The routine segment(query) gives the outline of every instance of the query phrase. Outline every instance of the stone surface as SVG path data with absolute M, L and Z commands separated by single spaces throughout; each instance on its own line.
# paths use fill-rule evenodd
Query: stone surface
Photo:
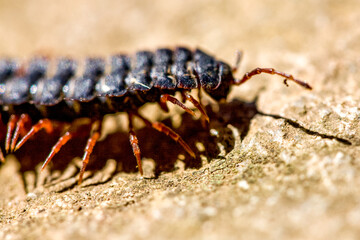
M 259 76 L 240 87 L 234 88 L 227 104 L 217 105 L 210 101 L 207 108 L 212 120 L 210 133 L 202 129 L 200 122 L 175 109 L 169 114 L 159 114 L 156 107 L 150 106 L 144 112 L 150 118 L 163 120 L 168 124 L 174 123 L 176 129 L 196 151 L 199 158 L 195 160 L 187 158 L 177 144 L 149 129 L 139 126 L 138 134 L 144 157 L 145 177 L 141 177 L 136 171 L 135 161 L 128 143 L 126 131 L 122 124 L 124 116 L 110 117 L 107 121 L 109 135 L 96 146 L 89 173 L 81 186 L 75 185 L 79 161 L 70 158 L 80 156 L 84 140 L 63 150 L 71 156 L 58 158 L 50 170 L 40 174 L 39 167 L 51 145 L 51 141 L 38 140 L 28 144 L 16 159 L 10 156 L 0 170 L 0 239 L 254 239 L 358 239 L 360 235 L 360 136 L 360 2 L 355 0 L 337 1 L 217 1 L 163 1 L 110 1 L 106 3 L 94 1 L 63 1 L 62 6 L 46 1 L 10 1 L 1 3 L 0 14 L 0 55 L 27 58 L 39 52 L 50 56 L 69 55 L 80 58 L 86 55 L 106 55 L 116 52 L 133 52 L 140 49 L 153 49 L 157 47 L 182 45 L 200 47 L 232 63 L 236 49 L 243 50 L 245 55 L 237 76 L 256 67 L 271 67 L 288 72 L 310 83 L 314 89 L 308 92 L 289 82 L 289 89 L 284 86 L 281 78 L 274 76 Z

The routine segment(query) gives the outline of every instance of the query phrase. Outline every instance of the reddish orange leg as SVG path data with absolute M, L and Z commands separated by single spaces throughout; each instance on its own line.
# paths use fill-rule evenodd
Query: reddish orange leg
M 13 132 L 14 130 L 19 117 L 17 115 L 13 114 L 10 117 L 9 121 L 7 125 L 7 130 L 5 143 L 5 147 L 6 153 L 8 153 L 10 148 L 11 138 L 12 140 Z
M 3 139 L 4 136 L 2 135 L 5 129 L 5 125 L 3 123 L 1 113 L 0 115 L 0 140 L 4 140 Z M 5 157 L 4 157 L 2 149 L 0 147 L 0 161 L 4 163 L 5 161 Z
M 54 145 L 52 149 L 42 166 L 41 170 L 44 170 L 46 166 L 50 163 L 52 159 L 68 141 L 74 137 L 74 132 L 67 131 L 63 136 L 59 138 L 58 142 Z
M 140 148 L 138 143 L 138 139 L 133 128 L 133 124 L 132 122 L 133 118 L 133 114 L 132 113 L 128 113 L 129 121 L 129 137 L 130 143 L 132 147 L 134 155 L 136 158 L 139 171 L 141 175 L 143 175 L 143 171 L 142 167 L 141 156 Z
M 86 167 L 88 164 L 90 157 L 91 154 L 96 143 L 100 137 L 100 133 L 101 123 L 103 121 L 98 120 L 93 123 L 94 128 L 93 132 L 91 136 L 88 140 L 85 148 L 85 152 L 82 159 L 82 166 L 79 177 L 78 183 L 79 185 L 82 183 L 83 177 Z
M 140 115 L 141 114 L 136 113 L 136 116 L 143 120 L 146 125 L 153 128 L 158 131 L 163 133 L 170 137 L 175 141 L 180 144 L 189 155 L 194 158 L 196 157 L 195 153 L 192 150 L 181 137 L 181 136 L 174 131 L 173 130 L 162 123 L 158 122 L 151 123 L 149 120 Z
M 3 164 L 5 162 L 5 158 L 1 149 L 0 150 L 0 160 Z
M 183 94 L 186 100 L 188 100 L 201 112 L 202 116 L 202 117 L 205 121 L 209 123 L 209 118 L 206 112 L 206 111 L 200 102 L 198 102 L 195 98 L 190 95 L 190 93 L 185 91 L 184 93 L 183 91 Z
M 166 101 L 167 103 L 168 101 L 174 104 L 179 106 L 183 109 L 188 113 L 192 115 L 193 116 L 195 116 L 195 114 L 192 110 L 187 107 L 177 99 L 168 94 L 162 94 L 160 98 L 160 105 L 167 113 L 168 109 L 166 105 Z
M 20 134 L 24 136 L 26 133 L 25 124 L 31 125 L 31 120 L 29 115 L 27 114 L 22 114 L 16 125 L 16 129 L 15 130 L 11 141 L 10 150 L 11 152 L 14 151 L 16 143 L 20 135 Z
M 234 85 L 239 85 L 245 82 L 254 76 L 259 74 L 264 73 L 275 75 L 279 75 L 280 76 L 285 77 L 284 83 L 287 85 L 287 81 L 289 80 L 293 81 L 298 84 L 307 89 L 311 90 L 312 88 L 310 85 L 300 80 L 296 79 L 291 75 L 286 73 L 280 72 L 272 68 L 257 68 L 249 72 L 245 73 L 242 79 L 235 79 Z
M 43 129 L 49 134 L 53 131 L 53 126 L 52 122 L 48 119 L 41 119 L 37 124 L 33 125 L 29 132 L 17 143 L 13 150 L 13 151 L 17 151 L 22 145 L 34 135 L 38 132 Z M 14 143 L 14 140 L 13 141 Z

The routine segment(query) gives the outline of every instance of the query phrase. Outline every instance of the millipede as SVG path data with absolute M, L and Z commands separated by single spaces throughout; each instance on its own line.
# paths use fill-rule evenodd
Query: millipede
M 173 130 L 161 122 L 152 122 L 140 114 L 138 110 L 147 103 L 157 103 L 163 111 L 169 112 L 167 102 L 178 106 L 191 115 L 195 115 L 194 111 L 185 105 L 188 100 L 201 114 L 201 120 L 206 125 L 210 120 L 201 101 L 200 93 L 204 92 L 213 99 L 218 102 L 226 100 L 232 86 L 243 84 L 254 76 L 262 73 L 277 75 L 283 77 L 286 86 L 288 81 L 292 81 L 307 89 L 312 90 L 310 85 L 295 78 L 290 74 L 278 71 L 272 68 L 257 68 L 244 74 L 242 78 L 235 78 L 234 74 L 238 68 L 242 54 L 238 52 L 235 67 L 225 63 L 199 49 L 191 50 L 184 47 L 178 47 L 174 49 L 160 48 L 153 52 L 149 51 L 139 51 L 132 55 L 120 54 L 112 56 L 108 62 L 101 58 L 87 58 L 81 66 L 71 58 L 59 58 L 51 71 L 49 59 L 42 57 L 35 57 L 26 64 L 22 65 L 11 59 L 0 59 L 0 102 L 1 106 L 0 133 L 0 141 L 4 144 L 0 150 L 0 160 L 4 163 L 6 154 L 16 151 L 38 132 L 44 130 L 48 134 L 52 134 L 58 128 L 63 132 L 42 165 L 42 170 L 50 163 L 52 159 L 69 140 L 81 136 L 88 136 L 82 159 L 82 165 L 79 176 L 78 183 L 82 182 L 84 173 L 94 147 L 100 136 L 102 123 L 105 115 L 121 112 L 127 113 L 129 125 L 129 139 L 141 176 L 143 173 L 140 146 L 133 124 L 134 117 L 138 118 L 148 126 L 167 135 L 182 146 L 187 154 L 195 158 L 195 154 L 188 144 Z M 197 99 L 191 94 L 192 89 L 197 89 L 199 95 Z M 181 100 L 175 97 L 176 93 L 180 93 Z M 79 124 L 79 119 L 88 120 Z M 78 127 L 83 125 L 89 128 Z

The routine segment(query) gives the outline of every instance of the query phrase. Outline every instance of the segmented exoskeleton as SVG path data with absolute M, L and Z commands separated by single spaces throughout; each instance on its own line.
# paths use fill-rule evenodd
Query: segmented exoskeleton
M 226 63 L 218 60 L 198 49 L 192 51 L 186 48 L 179 47 L 174 50 L 165 48 L 159 49 L 154 52 L 138 51 L 132 59 L 129 55 L 115 55 L 111 57 L 111 70 L 107 70 L 107 62 L 99 58 L 90 58 L 86 60 L 82 70 L 74 60 L 66 58 L 58 59 L 56 70 L 51 73 L 49 69 L 49 61 L 45 58 L 35 58 L 29 62 L 27 67 L 20 66 L 11 60 L 1 60 L 0 65 L 0 96 L 2 125 L 6 124 L 6 130 L 0 130 L 0 140 L 5 141 L 5 152 L 17 151 L 31 136 L 43 129 L 50 134 L 58 127 L 64 127 L 61 123 L 71 123 L 81 118 L 87 118 L 91 127 L 90 136 L 86 145 L 79 180 L 80 184 L 91 153 L 100 135 L 102 122 L 104 115 L 120 112 L 127 112 L 129 120 L 129 130 L 130 142 L 141 174 L 143 174 L 139 144 L 133 126 L 133 118 L 138 117 L 147 125 L 169 136 L 181 145 L 190 156 L 195 157 L 195 154 L 183 139 L 171 129 L 160 122 L 151 122 L 138 113 L 138 109 L 147 103 L 158 103 L 164 111 L 169 111 L 165 103 L 170 102 L 179 106 L 189 113 L 195 115 L 193 111 L 182 103 L 189 100 L 201 113 L 203 122 L 210 121 L 201 103 L 201 99 L 197 100 L 189 93 L 193 89 L 198 89 L 205 92 L 216 101 L 226 99 L 232 85 L 240 85 L 255 75 L 263 73 L 274 74 L 284 77 L 285 81 L 290 80 L 310 90 L 309 84 L 296 79 L 291 75 L 283 73 L 271 68 L 257 68 L 247 73 L 240 79 L 234 78 L 233 73 L 237 70 Z M 71 139 L 78 136 L 89 134 L 78 128 L 69 127 L 65 129 L 64 133 L 53 147 L 42 168 L 46 167 L 56 153 Z M 178 92 L 182 94 L 182 102 L 173 96 Z M 4 162 L 4 157 L 1 152 L 0 159 Z M 30 121 L 38 122 L 31 126 Z

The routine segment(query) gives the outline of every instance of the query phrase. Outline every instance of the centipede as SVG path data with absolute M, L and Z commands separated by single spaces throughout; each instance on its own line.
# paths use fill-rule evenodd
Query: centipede
M 195 153 L 179 134 L 161 122 L 152 122 L 139 113 L 139 109 L 149 103 L 158 104 L 163 111 L 169 112 L 168 104 L 174 104 L 193 116 L 196 109 L 200 112 L 202 122 L 207 124 L 210 120 L 202 103 L 200 93 L 204 93 L 217 102 L 225 102 L 232 87 L 243 84 L 254 76 L 262 73 L 276 75 L 284 78 L 285 86 L 289 80 L 308 90 L 313 88 L 307 83 L 297 79 L 292 75 L 270 68 L 257 68 L 244 74 L 241 78 L 234 77 L 242 57 L 242 53 L 238 52 L 234 66 L 217 59 L 213 56 L 199 49 L 192 50 L 185 47 L 161 48 L 154 51 L 139 51 L 132 55 L 126 54 L 118 54 L 111 56 L 108 61 L 101 58 L 87 58 L 81 65 L 73 59 L 65 57 L 57 59 L 51 72 L 50 59 L 43 57 L 31 58 L 25 66 L 12 59 L 0 59 L 0 141 L 2 145 L 0 152 L 0 161 L 5 162 L 6 154 L 15 152 L 25 144 L 30 138 L 36 138 L 37 132 L 44 131 L 49 134 L 60 128 L 62 132 L 42 165 L 42 170 L 50 163 L 53 158 L 69 140 L 86 135 L 88 139 L 85 148 L 77 184 L 82 184 L 84 174 L 95 145 L 100 138 L 104 116 L 121 112 L 126 113 L 128 118 L 128 130 L 129 140 L 140 174 L 143 175 L 141 150 L 134 126 L 134 118 L 138 118 L 148 126 L 168 136 L 179 144 L 189 156 L 196 158 Z M 75 127 L 77 119 L 87 119 L 86 124 L 88 128 Z M 197 90 L 199 97 L 195 97 L 191 90 Z M 193 105 L 192 109 L 186 106 L 186 101 Z

